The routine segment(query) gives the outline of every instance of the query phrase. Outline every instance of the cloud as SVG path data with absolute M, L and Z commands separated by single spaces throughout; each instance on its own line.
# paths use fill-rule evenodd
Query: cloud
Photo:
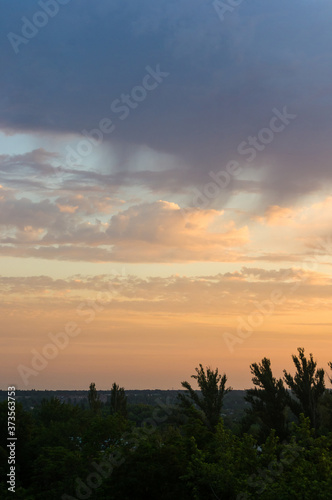
M 214 260 L 221 261 L 235 260 L 240 257 L 238 249 L 248 243 L 248 229 L 244 227 L 237 229 L 232 221 L 223 221 L 221 212 L 213 210 L 197 211 L 193 209 L 186 212 L 186 218 L 178 205 L 164 201 L 135 205 L 112 216 L 109 221 L 88 218 L 92 204 L 97 205 L 99 212 L 108 213 L 108 200 L 95 198 L 84 200 L 79 195 L 61 204 L 58 198 L 54 204 L 47 200 L 35 202 L 25 198 L 17 199 L 10 190 L 2 190 L 4 195 L 0 198 L 2 235 L 0 251 L 1 255 L 28 256 L 74 260 L 148 262 L 164 262 Z M 94 205 L 93 216 L 98 211 Z
M 264 302 L 276 289 L 286 298 L 277 310 L 290 311 L 299 307 L 314 310 L 321 299 L 320 308 L 325 309 L 331 306 L 331 277 L 325 274 L 294 268 L 284 268 L 267 271 L 262 268 L 242 268 L 235 272 L 205 276 L 199 275 L 195 276 L 173 275 L 166 277 L 149 277 L 143 278 L 127 274 L 104 274 L 92 276 L 78 275 L 60 279 L 53 279 L 47 276 L 13 277 L 0 277 L 1 292 L 9 304 L 19 302 L 20 298 L 28 303 L 34 303 L 38 308 L 41 300 L 46 307 L 62 307 L 61 303 L 66 302 L 66 307 L 76 308 L 83 300 L 88 308 L 94 303 L 103 304 L 103 310 L 114 309 L 140 311 L 160 311 L 176 313 L 193 311 L 216 315 L 219 320 L 225 315 L 237 315 L 244 311 L 257 307 L 257 302 Z
M 288 230 L 292 236 L 292 243 L 296 242 L 307 248 L 315 248 L 319 249 L 327 255 L 331 252 L 331 239 L 332 235 L 331 231 L 332 217 L 332 196 L 321 197 L 319 201 L 309 202 L 305 205 L 295 207 L 291 207 L 274 205 L 268 207 L 265 212 L 264 216 L 252 216 L 254 220 L 267 227 L 267 234 L 271 234 L 268 228 L 278 227 L 283 228 L 283 233 L 285 237 Z
M 57 206 L 62 213 L 67 213 L 71 214 L 76 213 L 81 213 L 85 215 L 104 214 L 109 214 L 115 206 L 122 202 L 106 195 L 104 196 L 91 195 L 85 196 L 81 194 L 73 194 L 71 195 L 58 197 L 55 201 Z
M 189 178 L 198 188 L 208 181 L 208 170 L 222 168 L 231 158 L 245 162 L 247 158 L 238 154 L 238 145 L 268 125 L 274 107 L 282 111 L 284 106 L 298 117 L 293 123 L 260 150 L 252 166 L 265 170 L 266 193 L 274 204 L 318 190 L 331 182 L 331 85 L 332 69 L 330 64 L 332 7 L 329 1 L 311 2 L 281 0 L 276 4 L 262 0 L 243 3 L 221 23 L 211 3 L 198 0 L 144 0 L 138 5 L 128 0 L 100 1 L 97 6 L 86 0 L 81 0 L 62 7 L 59 13 L 15 54 L 9 40 L 2 44 L 1 53 L 6 69 L 0 76 L 1 129 L 11 133 L 21 131 L 58 134 L 72 138 L 75 133 L 78 139 L 83 129 L 92 130 L 106 117 L 113 120 L 116 131 L 105 138 L 105 142 L 117 149 L 119 156 L 125 159 L 129 149 L 134 154 L 145 145 L 158 154 L 162 152 L 178 158 L 177 173 L 172 172 L 179 188 L 187 186 Z M 110 109 L 112 102 L 141 84 L 148 64 L 155 69 L 157 65 L 170 75 L 136 107 L 124 121 Z M 0 23 L 1 32 L 21 33 L 23 15 L 31 20 L 36 10 L 36 2 L 18 0 L 5 4 Z M 162 186 L 166 174 L 154 173 L 148 181 L 155 189 Z M 136 182 L 144 182 L 144 174 L 139 174 Z
M 260 222 L 265 223 L 271 226 L 279 226 L 279 225 L 283 226 L 290 225 L 294 224 L 294 219 L 297 213 L 294 209 L 287 207 L 281 207 L 277 205 L 272 205 L 274 206 L 269 206 L 265 213 L 265 217 L 256 217 Z
M 239 250 L 249 241 L 248 227 L 236 228 L 234 222 L 226 223 L 221 220 L 222 213 L 212 210 L 205 210 L 197 211 L 193 209 L 188 211 L 184 214 L 178 205 L 163 201 L 159 201 L 154 203 L 135 206 L 120 214 L 113 217 L 106 232 L 115 245 L 113 252 L 116 259 L 132 261 L 135 252 L 138 260 L 157 262 L 196 261 L 230 261 L 239 259 L 240 254 Z M 216 223 L 216 229 L 211 228 Z
M 55 221 L 57 209 L 49 200 L 45 199 L 37 203 L 36 203 L 25 197 L 17 198 L 14 193 L 10 190 L 2 188 L 0 191 L 0 225 L 4 227 L 14 227 L 23 232 L 25 227 L 32 227 L 36 229 L 48 227 Z
M 99 262 L 208 262 L 251 262 L 255 260 L 270 262 L 304 262 L 312 257 L 325 256 L 327 262 L 331 253 L 331 212 L 332 198 L 328 196 L 301 206 L 289 206 L 269 205 L 263 215 L 252 214 L 246 209 L 232 209 L 218 210 L 210 208 L 191 208 L 181 209 L 177 203 L 163 200 L 138 203 L 122 200 L 108 191 L 107 187 L 100 185 L 100 190 L 95 191 L 95 185 L 91 182 L 91 191 L 86 187 L 84 194 L 76 191 L 65 185 L 60 189 L 32 191 L 28 187 L 24 191 L 1 186 L 0 191 L 0 255 Z M 283 240 L 275 228 L 282 228 Z
M 71 166 L 66 161 L 66 153 L 48 151 L 43 148 L 38 148 L 24 154 L 16 155 L 0 155 L 0 174 L 1 182 L 8 187 L 29 191 L 46 191 L 48 196 L 58 193 L 72 193 L 76 191 L 106 192 L 114 194 L 123 188 L 142 187 L 154 193 L 167 192 L 183 192 L 188 186 L 192 186 L 200 180 L 199 176 L 190 178 L 190 170 L 188 166 L 177 164 L 176 158 L 163 154 L 158 154 L 145 147 L 139 148 L 134 152 L 130 152 L 124 166 L 118 171 L 115 166 L 111 167 L 110 157 L 115 157 L 115 162 L 121 163 L 122 152 L 119 153 L 116 147 L 110 149 L 106 146 L 103 150 L 104 155 L 101 165 L 100 172 L 84 164 L 84 157 L 79 165 Z M 77 140 L 81 138 L 76 136 Z

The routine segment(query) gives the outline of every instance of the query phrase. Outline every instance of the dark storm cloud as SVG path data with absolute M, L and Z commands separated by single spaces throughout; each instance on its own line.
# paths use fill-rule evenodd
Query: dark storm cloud
M 257 1 L 243 2 L 221 22 L 211 0 L 121 0 L 92 2 L 87 0 L 73 0 L 59 7 L 59 12 L 27 42 L 19 45 L 16 54 L 7 36 L 9 32 L 22 36 L 22 17 L 32 20 L 35 13 L 42 9 L 36 1 L 14 0 L 3 5 L 0 24 L 3 70 L 0 75 L 0 126 L 10 131 L 28 130 L 32 131 L 79 132 L 97 127 L 102 118 L 112 118 L 116 127 L 105 139 L 134 148 L 144 146 L 178 156 L 187 166 L 176 176 L 177 184 L 201 186 L 210 181 L 207 173 L 212 169 L 219 170 L 232 158 L 246 164 L 249 154 L 239 154 L 237 147 L 269 124 L 274 108 L 282 111 L 285 106 L 297 118 L 261 150 L 250 165 L 268 167 L 265 192 L 270 198 L 302 194 L 319 188 L 331 181 L 331 92 L 332 6 L 328 0 Z M 110 109 L 111 103 L 142 83 L 147 66 L 155 70 L 159 63 L 161 71 L 170 73 L 124 120 Z M 164 174 L 153 174 L 150 183 L 154 190 L 165 184 Z M 137 183 L 145 182 L 143 174 L 137 174 Z

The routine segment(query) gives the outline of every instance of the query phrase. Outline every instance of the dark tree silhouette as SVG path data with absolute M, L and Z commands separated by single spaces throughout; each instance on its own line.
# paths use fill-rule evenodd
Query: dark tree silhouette
M 270 360 L 263 357 L 261 364 L 254 363 L 250 365 L 253 383 L 256 387 L 246 391 L 245 400 L 251 404 L 251 408 L 248 412 L 259 421 L 262 427 L 262 434 L 266 437 L 269 433 L 271 429 L 275 429 L 277 434 L 281 439 L 285 438 L 287 433 L 286 416 L 286 409 L 289 401 L 289 397 L 283 383 L 282 379 L 277 379 L 273 377 Z
M 100 410 L 101 406 L 101 402 L 98 394 L 96 388 L 95 383 L 91 383 L 89 387 L 88 400 L 90 409 L 95 413 L 96 413 Z
M 111 413 L 117 413 L 121 415 L 126 418 L 127 416 L 127 397 L 126 397 L 124 388 L 122 386 L 121 388 L 114 382 L 112 386 L 111 393 L 110 403 L 111 409 Z
M 291 355 L 296 368 L 296 372 L 294 377 L 285 370 L 284 371 L 284 377 L 286 383 L 298 401 L 292 401 L 292 408 L 295 414 L 304 413 L 305 416 L 310 418 L 312 426 L 316 428 L 318 427 L 318 402 L 320 398 L 324 393 L 326 389 L 324 379 L 324 369 L 317 369 L 317 362 L 314 361 L 311 352 L 309 359 L 306 358 L 304 352 L 304 348 L 298 348 L 299 356 Z
M 221 375 L 218 372 L 218 368 L 214 371 L 207 367 L 206 374 L 202 365 L 200 363 L 199 368 L 195 368 L 197 375 L 191 375 L 192 378 L 196 379 L 201 392 L 201 396 L 195 391 L 187 381 L 181 382 L 182 386 L 188 391 L 188 394 L 179 394 L 179 399 L 186 408 L 191 408 L 194 404 L 199 409 L 204 420 L 210 430 L 213 430 L 218 423 L 219 420 L 225 394 L 231 390 L 231 388 L 225 388 L 227 378 L 225 374 Z

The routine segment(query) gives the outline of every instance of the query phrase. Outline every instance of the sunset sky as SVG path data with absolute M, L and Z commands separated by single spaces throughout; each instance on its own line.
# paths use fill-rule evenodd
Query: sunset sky
M 291 356 L 299 346 L 312 353 L 324 370 L 332 359 L 332 64 L 332 5 L 330 0 L 245 0 L 224 10 L 211 0 L 13 0 L 1 6 L 0 141 L 0 197 L 1 389 L 14 384 L 20 389 L 87 389 L 93 380 L 98 389 L 108 389 L 114 381 L 128 389 L 179 388 L 200 363 L 226 373 L 229 385 L 238 390 L 251 386 L 250 364 L 268 356 L 275 375 L 280 377 L 284 368 L 293 372 Z

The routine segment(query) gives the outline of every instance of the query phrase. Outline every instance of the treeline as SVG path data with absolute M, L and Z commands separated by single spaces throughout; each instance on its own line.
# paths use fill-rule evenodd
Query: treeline
M 16 408 L 16 471 L 17 483 L 14 498 L 26 500 L 60 499 L 65 500 L 118 500 L 169 500 L 251 499 L 274 500 L 300 499 L 305 500 L 332 500 L 332 393 L 326 386 L 332 374 L 318 367 L 312 355 L 306 356 L 304 349 L 300 348 L 293 356 L 294 374 L 285 371 L 282 380 L 273 376 L 270 359 L 265 358 L 250 366 L 253 388 L 246 391 L 247 408 L 239 421 L 225 423 L 221 415 L 225 396 L 231 389 L 227 384 L 227 376 L 200 364 L 192 378 L 198 383 L 199 392 L 187 381 L 182 382 L 183 389 L 176 400 L 157 400 L 155 406 L 141 404 L 129 406 L 124 388 L 114 382 L 108 403 L 102 403 L 94 383 L 90 384 L 88 397 L 89 409 L 61 402 L 56 398 L 45 400 L 31 411 L 25 411 L 19 403 Z M 8 468 L 7 435 L 2 431 L 0 438 L 0 474 L 3 479 L 0 488 L 0 499 L 13 498 L 6 483 Z M 0 403 L 0 429 L 7 429 L 7 403 Z

